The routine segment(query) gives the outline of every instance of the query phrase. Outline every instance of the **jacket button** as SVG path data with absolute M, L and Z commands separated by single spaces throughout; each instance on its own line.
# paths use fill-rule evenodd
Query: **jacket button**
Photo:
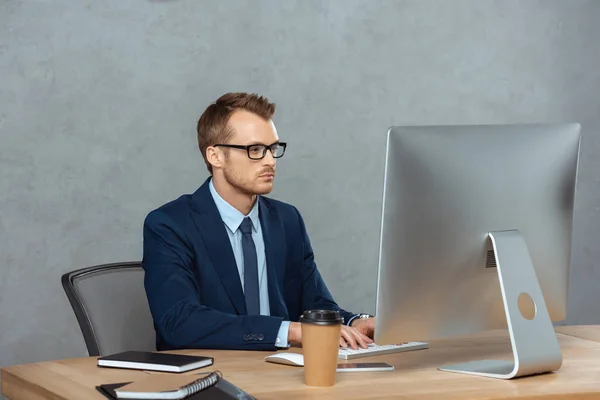
M 256 334 L 252 334 L 251 337 L 252 340 L 256 340 L 257 339 L 257 335 Z
M 263 340 L 264 339 L 264 335 L 263 334 L 259 334 L 258 336 L 258 340 Z
M 244 340 L 247 340 L 245 341 L 249 340 L 249 335 L 245 334 L 247 335 L 244 335 Z

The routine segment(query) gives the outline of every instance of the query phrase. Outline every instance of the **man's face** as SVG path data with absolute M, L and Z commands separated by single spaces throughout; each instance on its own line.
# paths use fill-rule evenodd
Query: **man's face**
M 263 159 L 251 159 L 245 149 L 219 147 L 225 154 L 222 170 L 227 182 L 243 193 L 253 195 L 269 194 L 273 188 L 276 166 L 276 160 L 268 149 Z M 227 144 L 238 145 L 271 145 L 279 141 L 276 129 L 272 121 L 266 121 L 254 114 L 243 110 L 238 110 L 231 115 L 228 125 L 235 133 Z M 251 150 L 251 155 L 261 157 L 262 153 Z

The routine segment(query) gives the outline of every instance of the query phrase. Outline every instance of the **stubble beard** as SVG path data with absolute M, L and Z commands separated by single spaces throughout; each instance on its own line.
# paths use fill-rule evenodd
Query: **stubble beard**
M 258 195 L 264 195 L 270 193 L 272 190 L 272 184 L 259 185 L 257 181 L 255 180 L 249 182 L 244 180 L 243 177 L 238 174 L 230 168 L 223 168 L 223 174 L 225 179 L 228 183 L 231 186 L 237 191 L 244 194 L 249 196 Z

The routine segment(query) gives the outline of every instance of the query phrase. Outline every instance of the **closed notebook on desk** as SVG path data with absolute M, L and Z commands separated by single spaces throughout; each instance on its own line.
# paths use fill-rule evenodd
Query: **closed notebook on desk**
M 212 365 L 215 360 L 211 357 L 197 356 L 180 354 L 138 351 L 127 351 L 102 357 L 98 359 L 98 366 L 108 367 L 162 371 L 163 372 L 184 372 Z

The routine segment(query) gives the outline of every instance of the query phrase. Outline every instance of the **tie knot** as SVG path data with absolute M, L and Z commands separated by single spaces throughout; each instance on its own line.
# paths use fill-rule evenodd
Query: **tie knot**
M 241 224 L 239 228 L 243 234 L 247 234 L 252 232 L 252 222 L 249 217 L 245 217 Z

